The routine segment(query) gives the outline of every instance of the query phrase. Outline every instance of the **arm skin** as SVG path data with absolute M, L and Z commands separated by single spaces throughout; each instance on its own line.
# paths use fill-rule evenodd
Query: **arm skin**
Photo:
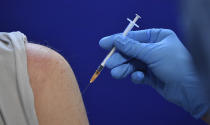
M 83 102 L 78 85 L 73 72 L 71 68 L 64 58 L 56 52 L 46 47 L 37 44 L 27 43 L 26 47 L 28 66 L 28 71 L 30 79 L 30 83 L 33 90 L 34 95 L 35 99 L 35 107 L 37 115 L 39 121 L 39 125 L 89 125 L 86 113 Z

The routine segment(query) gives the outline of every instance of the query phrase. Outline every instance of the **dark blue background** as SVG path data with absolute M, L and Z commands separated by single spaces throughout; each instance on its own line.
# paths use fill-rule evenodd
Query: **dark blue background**
M 98 42 L 102 37 L 123 31 L 128 24 L 127 17 L 133 19 L 135 15 L 133 14 L 137 13 L 143 17 L 138 23 L 142 29 L 149 28 L 169 28 L 174 30 L 180 36 L 182 36 L 181 29 L 178 22 L 180 13 L 179 12 L 177 0 L 32 0 L 19 0 L 14 1 L 10 0 L 0 1 L 0 2 L 0 31 L 7 31 L 7 32 L 19 30 L 27 35 L 29 40 L 41 44 L 46 45 L 60 52 L 70 63 L 75 73 L 81 90 L 83 90 L 88 83 L 90 78 L 107 53 L 107 52 L 99 47 Z M 83 97 L 87 112 L 90 124 L 95 125 L 150 125 L 154 124 L 159 125 L 204 125 L 203 121 L 193 119 L 191 116 L 180 108 L 166 101 L 151 88 L 147 86 L 134 84 L 130 82 L 129 78 L 121 80 L 115 80 L 111 78 L 109 70 L 105 69 L 101 75 Z

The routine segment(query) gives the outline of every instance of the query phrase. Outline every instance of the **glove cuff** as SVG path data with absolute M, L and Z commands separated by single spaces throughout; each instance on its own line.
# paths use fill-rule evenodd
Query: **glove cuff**
M 208 107 L 206 103 L 205 105 L 201 105 L 196 108 L 191 114 L 195 119 L 199 119 L 203 117 L 208 111 L 209 108 Z

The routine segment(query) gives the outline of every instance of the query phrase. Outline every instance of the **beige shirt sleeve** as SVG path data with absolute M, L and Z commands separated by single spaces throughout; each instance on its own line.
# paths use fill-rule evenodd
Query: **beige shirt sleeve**
M 34 103 L 34 98 L 33 94 L 32 89 L 29 82 L 29 78 L 27 70 L 27 59 L 25 48 L 25 43 L 27 43 L 27 40 L 25 35 L 19 32 L 6 33 L 2 32 L 0 34 L 0 125 L 38 125 L 38 122 L 35 110 Z

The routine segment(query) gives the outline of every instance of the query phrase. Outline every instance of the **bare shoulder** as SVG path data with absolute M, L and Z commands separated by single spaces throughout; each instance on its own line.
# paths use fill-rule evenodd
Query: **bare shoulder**
M 45 77 L 40 77 L 48 75 L 48 77 L 58 77 L 59 73 L 61 75 L 67 73 L 68 73 L 68 75 L 74 76 L 73 72 L 70 66 L 63 56 L 62 56 L 57 52 L 45 46 L 39 45 L 40 44 L 27 43 L 26 46 L 27 59 L 28 67 L 28 71 L 30 75 L 30 77 L 39 77 L 40 80 L 45 80 Z
M 36 66 L 38 66 L 43 70 L 45 70 L 47 68 L 51 68 L 52 64 L 55 69 L 55 64 L 58 65 L 66 66 L 68 67 L 69 65 L 66 60 L 65 60 L 63 56 L 60 55 L 60 54 L 53 50 L 45 46 L 39 45 L 40 44 L 27 43 L 26 45 L 26 49 L 28 65 L 30 66 L 32 64 Z
M 88 125 L 88 121 L 82 98 L 80 92 L 76 79 L 72 70 L 70 66 L 64 58 L 60 54 L 53 50 L 47 47 L 37 44 L 27 43 L 26 46 L 27 60 L 28 68 L 28 72 L 30 80 L 31 87 L 32 87 L 35 99 L 35 106 L 39 122 L 40 125 L 64 125 L 71 124 L 84 125 Z

